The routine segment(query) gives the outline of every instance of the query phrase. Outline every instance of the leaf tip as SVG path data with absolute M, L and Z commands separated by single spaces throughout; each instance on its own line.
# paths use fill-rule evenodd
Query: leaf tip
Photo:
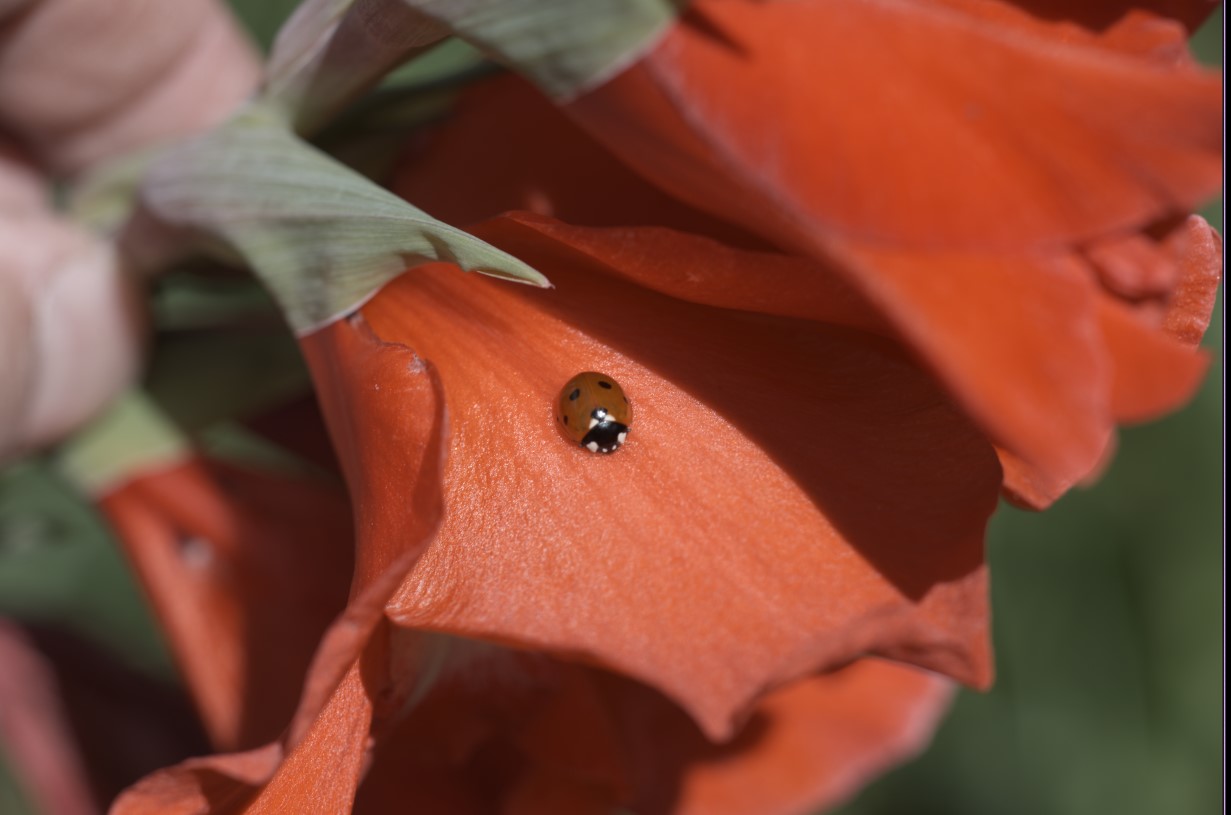
M 498 279 L 541 288 L 551 289 L 555 286 L 542 274 L 529 266 L 525 266 L 514 271 L 507 268 L 487 267 L 478 267 L 468 270 Z

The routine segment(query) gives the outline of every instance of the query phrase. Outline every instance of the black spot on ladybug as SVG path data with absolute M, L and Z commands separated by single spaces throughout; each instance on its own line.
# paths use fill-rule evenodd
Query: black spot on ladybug
M 597 383 L 599 387 L 609 390 L 613 387 L 611 383 L 606 381 L 601 380 Z
M 569 424 L 569 420 L 568 416 L 563 416 L 562 419 L 564 425 L 568 425 Z
M 576 388 L 569 394 L 568 399 L 571 401 L 575 401 L 579 398 L 580 394 L 580 388 Z
M 624 424 L 612 421 L 604 421 L 592 428 L 580 442 L 580 445 L 594 452 L 606 454 L 614 452 L 621 446 L 629 428 Z

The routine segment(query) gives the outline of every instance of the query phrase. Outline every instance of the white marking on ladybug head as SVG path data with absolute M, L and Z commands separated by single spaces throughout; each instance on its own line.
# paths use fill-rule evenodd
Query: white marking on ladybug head
M 592 452 L 599 452 L 599 446 L 597 442 L 591 441 L 586 446 L 587 449 Z
M 620 432 L 617 437 L 617 444 L 622 444 L 625 442 L 627 435 L 627 431 L 623 432 Z
M 593 418 L 593 416 L 590 420 L 589 427 L 591 429 L 598 425 L 601 421 L 597 418 Z

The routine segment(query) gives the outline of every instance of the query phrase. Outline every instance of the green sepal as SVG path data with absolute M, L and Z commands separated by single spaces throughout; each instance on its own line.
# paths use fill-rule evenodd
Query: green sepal
M 539 286 L 551 285 L 542 275 L 518 259 L 462 231 L 437 220 L 332 159 L 291 133 L 276 114 L 256 105 L 213 132 L 167 151 L 148 173 L 143 189 L 143 204 L 161 222 L 189 230 L 225 258 L 240 257 L 271 291 L 295 332 L 301 336 L 356 310 L 383 285 L 413 266 L 430 261 L 451 262 L 466 270 Z

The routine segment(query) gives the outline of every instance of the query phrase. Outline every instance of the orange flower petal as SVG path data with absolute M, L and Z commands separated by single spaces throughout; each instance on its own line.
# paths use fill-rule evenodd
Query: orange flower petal
M 1215 193 L 1221 182 L 1221 79 L 1190 65 L 1134 55 L 1077 29 L 1007 14 L 1002 4 L 874 0 L 870 2 L 763 3 L 698 0 L 648 55 L 614 79 L 567 105 L 594 136 L 664 189 L 697 206 L 749 226 L 781 243 L 825 255 L 824 238 L 841 237 L 874 244 L 954 249 L 1021 249 L 1089 238 L 1190 209 Z
M 840 671 L 802 680 L 767 696 L 758 706 L 746 727 L 734 741 L 719 746 L 708 742 L 691 722 L 648 693 L 625 689 L 615 710 L 629 754 L 636 764 L 641 797 L 631 809 L 645 815 L 776 815 L 818 811 L 839 804 L 876 776 L 925 748 L 942 713 L 947 710 L 951 685 L 937 676 L 877 660 L 862 660 Z
M 1175 289 L 1169 294 L 1163 317 L 1163 328 L 1172 336 L 1189 346 L 1195 346 L 1199 344 L 1210 322 L 1223 274 L 1223 245 L 1221 237 L 1203 218 L 1194 215 L 1186 219 L 1183 224 L 1166 237 L 1165 244 L 1179 270 Z
M 1078 323 L 1070 323 L 1070 336 L 1087 338 L 1080 345 L 1075 338 L 1072 348 L 1097 349 L 1107 378 L 1094 381 L 1083 355 L 1055 350 L 1050 364 L 1056 371 L 1067 371 L 1068 394 L 1058 391 L 1052 395 L 1056 402 L 1105 389 L 1101 402 L 1092 399 L 1084 410 L 1074 401 L 1070 409 L 1056 414 L 1060 421 L 1072 425 L 1074 416 L 1085 416 L 1086 426 L 1102 425 L 1110 434 L 1114 422 L 1138 422 L 1156 418 L 1184 404 L 1199 386 L 1209 362 L 1204 354 L 1192 352 L 1207 328 L 1222 275 L 1221 239 L 1200 216 L 1190 216 L 1157 240 L 1141 234 L 1102 242 L 1090 252 L 1106 287 L 1123 293 L 1130 288 L 1138 298 L 1132 304 L 1103 292 L 1095 292 L 1092 311 Z M 1047 507 L 1076 482 L 1097 477 L 1112 455 L 1111 445 L 1083 465 L 1046 462 L 1022 453 L 1030 448 L 1018 446 L 999 449 L 1008 496 L 1017 504 L 1033 508 Z M 989 392 L 998 375 L 990 370 L 985 381 L 972 383 L 972 390 Z M 1150 280 L 1168 280 L 1166 287 L 1150 286 Z M 1074 335 L 1071 329 L 1078 325 L 1090 327 Z M 1023 344 L 1031 341 L 1028 335 L 1018 335 Z
M 1145 234 L 1135 232 L 1130 234 L 1109 236 L 1086 247 L 1085 254 L 1092 264 L 1102 286 L 1111 294 L 1124 300 L 1135 301 L 1166 296 L 1176 284 L 1177 267 L 1157 243 Z
M 438 488 L 445 420 L 436 373 L 407 346 L 379 340 L 358 315 L 335 322 L 301 340 L 301 346 L 313 374 L 322 410 L 350 490 L 355 514 L 362 522 L 356 532 L 356 569 L 352 596 L 382 576 L 389 566 L 424 544 L 438 524 L 441 508 Z M 394 487 L 414 487 L 399 496 L 390 493 Z
M 1100 299 L 1099 317 L 1105 341 L 1113 359 L 1114 369 L 1111 393 L 1111 409 L 1116 420 L 1123 422 L 1141 422 L 1155 419 L 1187 403 L 1200 386 L 1208 366 L 1208 357 L 1193 350 L 1135 316 L 1130 309 L 1106 297 Z
M 512 212 L 477 229 L 521 243 L 557 244 L 564 253 L 575 252 L 620 278 L 650 290 L 693 303 L 716 307 L 805 319 L 887 335 L 895 331 L 872 304 L 830 269 L 810 260 L 771 252 L 736 249 L 708 238 L 656 227 L 613 229 L 580 227 L 528 213 Z
M 343 813 L 350 812 L 366 761 L 372 707 L 356 664 L 348 671 L 302 739 L 280 765 L 270 780 L 252 802 L 243 811 L 248 815 L 319 812 Z
M 257 745 L 278 735 L 287 724 L 317 641 L 345 600 L 351 563 L 349 506 L 340 485 L 262 472 L 196 458 L 174 468 L 144 476 L 101 498 L 101 503 L 156 610 L 214 743 L 224 749 Z
M 1068 487 L 1091 471 L 1105 450 L 1112 433 L 1110 404 L 1111 368 L 1097 321 L 1097 291 L 1086 268 L 1075 259 L 1062 256 L 1000 256 L 851 250 L 850 261 L 876 271 L 867 277 L 878 305 L 887 312 L 908 343 L 924 358 L 964 407 L 997 442 L 1048 479 Z
M 315 379 L 319 401 L 348 484 L 356 519 L 356 566 L 347 608 L 322 639 L 287 739 L 293 745 L 308 731 L 346 673 L 354 667 L 383 619 L 385 605 L 436 530 L 442 514 L 441 482 L 446 424 L 438 377 L 432 367 L 403 345 L 380 341 L 357 314 L 333 323 L 301 340 L 301 347 Z
M 871 651 L 934 668 L 979 685 L 988 679 L 981 537 L 1000 476 L 989 446 L 951 409 L 930 381 L 882 340 L 815 323 L 759 317 L 688 304 L 614 280 L 592 259 L 496 221 L 476 233 L 547 272 L 559 288 L 537 296 L 467 278 L 445 267 L 424 267 L 393 282 L 362 310 L 378 336 L 410 345 L 438 370 L 449 408 L 450 452 L 443 478 L 447 511 L 440 532 L 390 606 L 390 617 L 400 624 L 584 656 L 641 678 L 685 704 L 711 734 L 730 733 L 731 717 L 769 686 Z M 553 424 L 555 391 L 578 370 L 604 370 L 624 384 L 637 413 L 629 445 L 614 456 L 599 458 L 567 442 Z

